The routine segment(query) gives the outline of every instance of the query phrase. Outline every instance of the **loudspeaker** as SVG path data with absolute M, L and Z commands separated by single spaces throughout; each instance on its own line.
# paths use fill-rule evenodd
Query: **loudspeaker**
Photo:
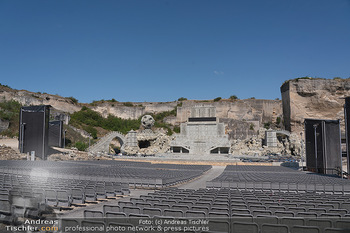
M 21 153 L 25 153 L 35 151 L 35 155 L 45 161 L 48 150 L 49 117 L 50 113 L 50 105 L 42 105 L 40 106 L 36 106 L 22 107 L 20 111 L 20 118 L 19 141 L 19 148 Z
M 346 97 L 345 100 L 344 110 L 346 131 L 346 142 L 347 160 L 347 170 L 349 174 L 350 172 L 350 97 Z
M 305 128 L 306 156 L 306 162 L 307 170 L 312 171 L 317 173 L 328 174 L 338 174 L 338 170 L 341 170 L 341 145 L 340 124 L 339 120 L 329 120 L 309 119 L 305 119 L 304 124 Z
M 50 121 L 49 124 L 49 146 L 59 147 L 63 148 L 63 121 Z

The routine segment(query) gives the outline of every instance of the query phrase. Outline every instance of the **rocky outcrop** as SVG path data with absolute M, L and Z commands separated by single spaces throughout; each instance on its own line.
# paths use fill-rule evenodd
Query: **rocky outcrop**
M 17 101 L 24 106 L 37 105 L 50 105 L 57 110 L 68 113 L 72 113 L 81 109 L 81 106 L 75 103 L 71 99 L 62 97 L 61 96 L 48 94 L 36 93 L 24 90 L 16 90 L 6 87 L 0 86 L 0 100 L 7 100 L 5 101 L 13 100 Z
M 117 116 L 123 119 L 137 119 L 146 114 L 146 113 L 151 114 L 156 114 L 161 112 L 170 111 L 174 110 L 177 105 L 177 101 L 174 102 L 142 102 L 124 103 L 116 102 L 112 103 L 108 102 L 104 102 L 92 107 L 91 106 L 92 110 L 99 112 L 103 117 L 107 117 L 109 115 Z
M 331 120 L 340 119 L 344 123 L 344 113 L 343 106 L 345 102 L 344 97 L 350 96 L 350 79 L 337 79 L 333 80 L 321 79 L 313 79 L 298 79 L 287 81 L 281 86 L 281 90 L 283 107 L 283 113 L 285 128 L 293 132 L 298 136 L 303 130 L 303 123 L 305 118 L 322 119 L 333 119 Z
M 9 128 L 10 122 L 8 120 L 4 120 L 0 119 L 0 132 L 7 130 Z

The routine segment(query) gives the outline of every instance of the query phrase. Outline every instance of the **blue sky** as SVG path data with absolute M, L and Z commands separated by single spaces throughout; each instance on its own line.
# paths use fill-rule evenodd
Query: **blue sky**
M 227 98 L 234 94 L 242 99 L 252 97 L 264 99 L 280 98 L 280 87 L 285 80 L 306 76 L 328 78 L 339 77 L 350 78 L 350 0 L 141 0 L 137 1 L 129 0 L 30 0 L 1 0 L 0 5 L 0 83 L 8 85 L 13 88 L 75 97 L 81 102 L 113 98 L 119 101 L 157 101 L 161 102 L 177 100 L 180 96 L 190 99 L 212 99 L 218 97 Z

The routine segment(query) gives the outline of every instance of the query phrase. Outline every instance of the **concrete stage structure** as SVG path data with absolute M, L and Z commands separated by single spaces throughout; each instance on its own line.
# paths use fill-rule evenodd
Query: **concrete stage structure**
M 198 105 L 191 109 L 191 114 L 186 123 L 181 123 L 180 128 L 180 133 L 176 135 L 174 140 L 170 144 L 170 151 L 173 153 L 183 153 L 200 155 L 217 154 L 229 154 L 230 146 L 230 142 L 227 135 L 225 133 L 225 126 L 223 123 L 219 123 L 216 114 L 216 107 L 211 106 Z

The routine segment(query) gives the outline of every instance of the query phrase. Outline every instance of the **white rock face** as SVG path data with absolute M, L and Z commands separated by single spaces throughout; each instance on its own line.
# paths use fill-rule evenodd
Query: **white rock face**
M 334 80 L 316 79 L 301 79 L 297 80 L 292 80 L 285 83 L 281 86 L 281 90 L 283 106 L 283 112 L 285 128 L 295 133 L 300 139 L 300 134 L 303 130 L 303 123 L 305 118 L 335 120 L 340 118 L 343 125 L 342 129 L 344 130 L 344 111 L 343 106 L 345 103 L 344 97 L 350 96 L 350 79 L 338 79 Z
M 73 113 L 80 110 L 81 106 L 74 104 L 71 100 L 57 95 L 43 94 L 31 92 L 23 90 L 17 90 L 9 89 L 8 87 L 8 89 L 4 91 L 0 91 L 0 99 L 7 100 L 7 101 L 11 100 L 15 100 L 25 106 L 36 105 L 50 105 L 54 108 L 60 111 L 69 113 Z

